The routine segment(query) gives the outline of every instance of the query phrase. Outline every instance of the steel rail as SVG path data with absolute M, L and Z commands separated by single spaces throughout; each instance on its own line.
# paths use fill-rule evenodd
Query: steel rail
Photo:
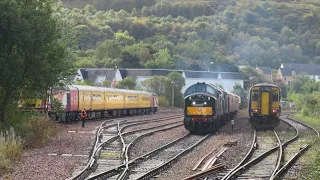
M 279 170 L 283 156 L 283 147 L 280 139 L 277 133 L 274 131 L 274 132 L 276 136 L 278 141 L 279 151 L 277 163 L 275 168 L 269 179 L 271 180 L 277 171 Z
M 251 146 L 248 152 L 244 158 L 243 158 L 241 162 L 240 162 L 232 169 L 220 180 L 224 180 L 228 178 L 230 174 L 241 166 L 246 161 L 251 157 L 253 152 L 254 152 L 254 147 L 256 143 L 256 130 L 252 131 L 254 132 L 253 134 L 254 138 L 253 136 L 253 142 L 252 140 Z
M 299 130 L 295 127 L 289 123 L 285 121 L 282 119 L 281 119 L 282 121 L 291 126 L 295 129 L 296 133 L 296 135 L 292 138 L 282 144 L 281 147 L 285 146 L 289 144 L 298 139 L 299 135 Z M 234 171 L 237 171 L 237 173 L 240 169 L 240 167 L 245 160 L 245 157 L 240 163 L 221 179 L 222 180 L 231 179 L 231 177 L 234 176 L 230 174 L 235 174 Z M 260 155 L 261 156 L 265 156 L 271 153 L 271 152 L 266 151 L 268 152 L 266 152 Z M 278 146 L 275 147 L 269 150 L 269 151 L 273 151 L 272 152 L 279 147 L 279 143 Z M 258 160 L 259 156 L 253 160 L 251 160 L 254 161 Z M 248 153 L 252 150 L 250 149 Z M 252 161 L 249 162 L 247 164 L 251 162 Z
M 130 166 L 137 164 L 149 157 L 153 154 L 158 152 L 162 149 L 184 138 L 188 136 L 189 134 L 185 136 L 184 136 L 173 141 L 153 151 L 152 151 L 132 160 L 127 163 L 129 169 Z M 110 177 L 120 173 L 121 172 L 127 167 L 126 164 L 124 164 L 117 166 L 117 167 L 107 171 L 101 173 L 94 176 L 88 179 L 102 179 Z M 140 135 L 141 137 L 144 136 L 155 133 L 156 132 L 172 129 L 181 126 L 183 126 L 182 122 L 181 124 L 180 124 L 162 129 L 157 130 Z
M 110 140 L 114 140 L 113 141 L 119 136 L 117 135 L 116 135 L 112 137 L 107 141 L 102 143 L 99 146 L 99 140 L 101 137 L 103 130 L 116 125 L 117 124 L 113 124 L 106 126 L 104 125 L 108 122 L 111 122 L 120 118 L 113 118 L 115 119 L 104 120 L 106 121 L 102 122 L 96 132 L 96 135 L 95 140 L 89 154 L 89 159 L 87 162 L 86 166 L 78 173 L 69 179 L 76 180 L 80 179 L 80 180 L 84 179 L 96 168 L 95 163 L 96 165 L 97 156 L 97 152 L 100 151 L 102 146 L 110 142 Z M 174 115 L 174 116 L 155 118 L 154 118 L 143 120 L 144 122 L 146 121 L 150 121 L 162 119 L 173 118 L 178 117 L 176 118 L 183 116 L 181 115 Z M 133 118 L 131 117 L 127 117 L 124 119 L 119 121 L 121 122 L 125 122 Z M 132 123 L 137 123 L 135 122 L 128 122 L 129 126 Z
M 207 135 L 188 148 L 183 151 L 175 156 L 176 157 L 171 158 L 170 160 L 148 172 L 145 174 L 137 178 L 137 180 L 142 180 L 147 179 L 157 174 L 159 170 L 160 171 L 166 169 L 168 167 L 181 156 L 193 149 L 195 147 L 206 139 L 211 135 L 209 134 L 207 134 Z
M 220 164 L 217 165 L 214 165 L 214 166 L 202 172 L 197 173 L 184 179 L 185 180 L 191 180 L 195 179 L 200 178 L 209 174 L 211 174 L 223 168 L 224 168 L 226 167 Z
M 161 129 L 159 130 L 153 131 L 150 133 L 145 133 L 137 137 L 133 140 L 130 142 L 125 151 L 126 163 L 126 167 L 123 172 L 122 172 L 118 178 L 119 179 L 125 179 L 129 173 L 128 171 L 130 170 L 128 165 L 129 155 L 129 151 L 134 143 L 139 139 L 145 136 L 161 131 L 164 131 Z M 178 125 L 171 127 L 168 128 L 170 129 L 175 128 L 181 126 L 182 126 L 182 124 L 178 124 Z M 164 129 L 167 130 L 169 129 Z
M 318 140 L 316 138 L 316 140 L 311 143 L 311 144 L 307 144 L 300 148 L 299 152 L 296 153 L 286 164 L 282 166 L 282 168 L 277 171 L 277 172 L 273 177 L 273 179 L 277 179 L 284 175 L 290 168 L 295 161 L 297 161 L 300 156 L 309 149 L 312 145 L 310 145 L 316 141 Z M 318 139 L 319 137 L 319 131 L 314 128 L 311 126 L 307 124 L 297 120 L 293 119 L 288 116 L 287 115 L 287 119 L 289 119 L 293 121 L 303 125 L 311 129 L 315 132 L 316 132 Z

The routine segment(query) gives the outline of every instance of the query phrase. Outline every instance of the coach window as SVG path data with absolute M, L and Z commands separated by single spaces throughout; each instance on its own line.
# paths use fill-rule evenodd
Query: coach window
M 257 91 L 253 91 L 252 100 L 253 101 L 258 101 L 258 92 Z
M 278 102 L 278 98 L 279 100 L 278 95 L 277 93 L 273 93 L 272 98 L 273 103 L 274 102 Z

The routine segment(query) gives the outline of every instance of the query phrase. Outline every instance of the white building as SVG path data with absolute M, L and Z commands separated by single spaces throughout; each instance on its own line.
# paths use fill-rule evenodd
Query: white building
M 239 73 L 229 72 L 221 72 L 199 71 L 182 70 L 162 69 L 117 69 L 116 72 L 111 68 L 87 68 L 85 69 L 81 69 L 78 71 L 80 75 L 78 76 L 80 80 L 89 80 L 96 83 L 101 83 L 105 80 L 112 81 L 116 83 L 121 80 L 129 76 L 134 77 L 132 78 L 136 79 L 137 86 L 141 87 L 141 82 L 153 76 L 166 76 L 172 72 L 175 71 L 181 74 L 185 79 L 185 85 L 182 89 L 182 94 L 190 86 L 198 82 L 203 82 L 212 84 L 217 85 L 221 85 L 225 89 L 232 92 L 234 84 L 239 83 L 243 87 L 244 81 Z

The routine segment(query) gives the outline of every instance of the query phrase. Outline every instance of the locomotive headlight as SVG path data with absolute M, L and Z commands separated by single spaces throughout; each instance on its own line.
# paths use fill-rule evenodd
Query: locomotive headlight
M 194 105 L 197 103 L 193 102 L 191 103 Z
M 204 105 L 207 105 L 207 102 L 204 102 Z

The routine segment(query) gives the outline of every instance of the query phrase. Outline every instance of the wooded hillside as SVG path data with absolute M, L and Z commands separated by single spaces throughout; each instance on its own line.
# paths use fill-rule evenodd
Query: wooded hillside
M 209 1 L 186 1 L 174 0 L 168 1 L 146 0 L 65 0 L 57 15 L 78 32 L 79 43 L 77 49 L 78 58 L 77 65 L 81 67 L 113 67 L 115 59 L 122 67 L 143 68 L 170 68 L 199 70 L 206 69 L 210 66 L 214 69 L 223 64 L 262 66 L 270 66 L 277 69 L 282 62 L 313 63 L 320 63 L 320 37 L 319 33 L 320 13 L 320 2 L 313 0 L 300 1 L 296 0 L 274 0 L 270 1 L 260 0 L 241 0 L 225 1 L 221 0 Z M 70 9 L 64 7 L 84 7 Z M 214 65 L 209 64 L 214 61 Z M 88 3 L 93 5 L 84 5 Z

